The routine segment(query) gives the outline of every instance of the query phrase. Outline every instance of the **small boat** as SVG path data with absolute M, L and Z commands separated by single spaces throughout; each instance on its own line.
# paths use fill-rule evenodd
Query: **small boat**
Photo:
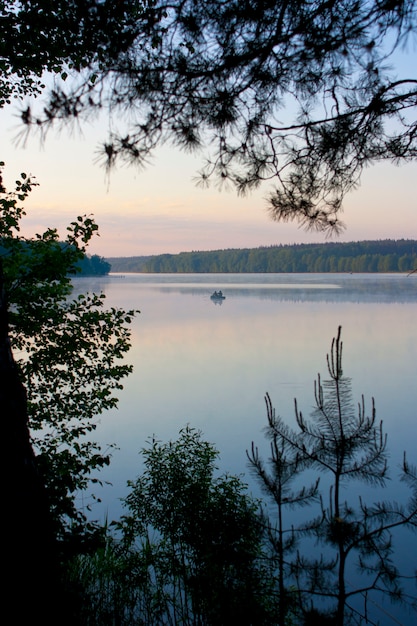
M 209 297 L 213 300 L 223 300 L 226 298 L 223 294 L 221 290 L 219 291 L 214 291 L 212 295 Z

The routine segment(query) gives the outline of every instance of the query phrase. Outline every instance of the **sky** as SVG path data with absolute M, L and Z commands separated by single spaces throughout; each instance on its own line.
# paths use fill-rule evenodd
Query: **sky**
M 107 178 L 104 170 L 96 161 L 98 144 L 106 138 L 107 120 L 81 124 L 80 128 L 51 130 L 43 142 L 36 134 L 30 135 L 24 146 L 15 142 L 20 129 L 17 105 L 12 104 L 0 111 L 0 160 L 6 162 L 3 179 L 9 190 L 22 171 L 34 175 L 39 185 L 32 192 L 25 204 L 27 214 L 22 225 L 22 233 L 31 236 L 53 226 L 65 235 L 65 227 L 80 214 L 93 215 L 99 227 L 99 236 L 92 240 L 87 253 L 108 257 L 138 256 L 187 251 L 267 246 L 283 244 L 325 242 L 325 234 L 307 232 L 294 223 L 276 223 L 268 217 L 265 197 L 272 188 L 269 183 L 246 197 L 238 197 L 234 190 L 201 189 L 196 186 L 193 178 L 202 165 L 204 154 L 191 156 L 172 148 L 161 148 L 147 168 L 139 171 L 133 167 L 120 167 Z M 388 163 L 372 167 L 365 171 L 360 187 L 345 198 L 342 219 L 348 228 L 336 241 L 356 241 L 368 239 L 417 239 L 417 199 L 416 194 L 417 162 L 397 167 Z

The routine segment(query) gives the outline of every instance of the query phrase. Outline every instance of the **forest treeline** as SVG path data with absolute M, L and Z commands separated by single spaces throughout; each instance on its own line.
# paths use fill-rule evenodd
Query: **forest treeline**
M 111 268 L 111 264 L 101 257 L 97 255 L 90 255 L 84 254 L 83 258 L 78 262 L 77 266 L 81 275 L 94 276 L 100 276 L 108 274 Z
M 277 273 L 358 272 L 408 272 L 417 268 L 417 240 L 392 240 L 383 240 L 352 242 L 329 242 L 321 244 L 297 244 L 252 248 L 183 252 L 176 254 L 164 254 L 152 256 L 142 256 L 115 258 L 106 258 L 113 272 L 172 273 Z
M 92 255 L 82 253 L 79 260 L 74 264 L 78 275 L 89 276 L 100 276 L 107 275 L 111 269 L 111 264 L 102 257 L 96 254 Z M 24 254 L 33 255 L 33 249 L 32 252 L 25 242 L 21 242 L 21 249 Z M 7 253 L 7 250 L 0 241 L 0 258 Z M 63 241 L 58 245 L 65 247 L 66 245 Z

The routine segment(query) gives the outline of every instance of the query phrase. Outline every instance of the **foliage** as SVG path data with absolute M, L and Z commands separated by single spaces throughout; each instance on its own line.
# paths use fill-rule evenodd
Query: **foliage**
M 83 259 L 78 263 L 77 268 L 82 275 L 92 276 L 96 276 L 105 275 L 109 273 L 111 266 L 104 258 L 97 255 L 84 255 Z
M 93 63 L 99 67 L 107 67 L 112 60 L 125 51 L 134 41 L 137 27 L 136 18 L 142 12 L 144 4 L 140 2 L 118 2 L 90 0 L 25 0 L 15 1 L 1 0 L 0 5 L 0 19 L 2 34 L 0 45 L 0 108 L 14 98 L 23 99 L 26 95 L 38 96 L 45 88 L 43 74 L 48 71 L 61 76 L 64 81 L 70 71 L 79 71 Z M 94 82 L 94 77 L 90 74 L 90 82 Z
M 77 554 L 68 565 L 66 575 L 67 585 L 78 589 L 79 623 L 87 626 L 110 626 L 116 623 L 120 626 L 131 626 L 135 624 L 150 625 L 160 623 L 155 618 L 154 609 L 146 611 L 146 564 L 143 565 L 143 572 L 139 572 L 140 563 L 135 553 L 123 550 L 120 543 L 115 540 L 107 527 L 105 533 L 106 540 L 93 552 L 86 554 Z
M 130 482 L 131 492 L 124 500 L 129 513 L 123 517 L 119 528 L 123 533 L 125 549 L 136 554 L 137 561 L 134 567 L 130 564 L 131 575 L 136 578 L 144 596 L 142 610 L 147 606 L 152 616 L 142 617 L 143 623 L 226 624 L 236 621 L 241 624 L 268 624 L 268 607 L 271 602 L 271 591 L 260 566 L 262 531 L 257 512 L 257 503 L 250 498 L 244 485 L 239 478 L 227 475 L 215 477 L 215 459 L 219 454 L 210 443 L 202 440 L 200 432 L 188 427 L 180 431 L 179 439 L 163 444 L 154 439 L 142 452 L 144 459 L 144 473 L 135 481 Z
M 0 213 L 1 263 L 9 313 L 9 337 L 27 394 L 29 423 L 38 464 L 47 487 L 50 507 L 58 524 L 57 531 L 61 538 L 68 526 L 81 530 L 86 521 L 84 512 L 77 509 L 77 495 L 86 489 L 91 480 L 97 482 L 94 472 L 109 463 L 109 450 L 103 452 L 98 444 L 90 441 L 88 435 L 96 429 L 95 417 L 118 403 L 115 393 L 122 388 L 122 381 L 132 370 L 123 360 L 130 346 L 130 323 L 135 312 L 116 309 L 103 310 L 105 295 L 88 294 L 72 295 L 71 275 L 77 271 L 77 264 L 84 255 L 86 246 L 97 227 L 91 217 L 80 217 L 68 227 L 66 242 L 60 241 L 57 231 L 53 228 L 31 239 L 20 235 L 20 225 L 25 212 L 21 205 L 35 183 L 23 173 L 14 193 L 3 189 L 0 198 Z
M 273 501 L 276 507 L 276 521 L 271 519 L 271 513 L 264 513 L 264 520 L 267 530 L 267 537 L 274 567 L 273 577 L 277 580 L 278 594 L 277 598 L 278 608 L 278 616 L 277 625 L 282 626 L 288 625 L 288 618 L 296 609 L 300 589 L 287 585 L 291 578 L 292 565 L 288 558 L 297 549 L 299 536 L 306 529 L 290 527 L 285 518 L 285 511 L 308 506 L 318 498 L 319 479 L 308 487 L 304 485 L 294 489 L 294 484 L 299 476 L 310 464 L 304 454 L 300 455 L 298 450 L 290 443 L 286 439 L 277 437 L 274 432 L 271 437 L 270 449 L 271 453 L 270 460 L 271 472 L 268 472 L 256 446 L 252 443 L 251 450 L 247 452 L 250 467 L 259 481 L 263 490 Z M 275 422 L 275 412 L 268 394 L 265 398 L 269 425 Z
M 68 120 L 105 110 L 119 122 L 101 147 L 103 161 L 110 169 L 117 161 L 144 164 L 156 146 L 168 141 L 186 150 L 209 148 L 207 163 L 200 173 L 200 182 L 204 185 L 214 178 L 219 187 L 230 182 L 241 194 L 257 187 L 264 180 L 276 181 L 269 198 L 270 215 L 277 220 L 298 220 L 303 226 L 339 232 L 342 226 L 339 215 L 344 195 L 358 185 L 364 167 L 383 160 L 401 164 L 416 158 L 416 75 L 407 63 L 401 66 L 402 55 L 407 61 L 415 39 L 417 20 L 416 0 L 321 0 L 271 1 L 175 0 L 168 4 L 158 0 L 138 9 L 136 3 L 96 3 L 106 12 L 111 4 L 122 6 L 128 34 L 124 47 L 115 50 L 97 28 L 103 54 L 92 52 L 81 25 L 69 42 L 80 40 L 82 61 L 89 66 L 63 89 L 52 90 L 42 111 L 37 112 L 30 106 L 21 111 L 24 123 L 46 130 L 56 119 Z M 76 21 L 78 2 L 64 8 L 60 2 L 54 19 Z M 42 42 L 34 38 L 35 45 L 43 51 Z
M 376 241 L 344 242 L 329 242 L 322 244 L 305 244 L 283 245 L 253 248 L 184 252 L 177 254 L 165 254 L 148 257 L 133 257 L 108 259 L 114 272 L 165 272 L 194 273 L 203 272 L 238 273 L 243 272 L 256 273 L 283 272 L 287 273 L 346 272 L 411 272 L 417 265 L 417 242 L 413 240 L 380 240 Z
M 250 454 L 250 461 L 264 487 L 275 502 L 282 506 L 291 502 L 285 493 L 277 491 L 278 480 L 283 474 L 281 463 L 291 478 L 291 470 L 299 466 L 309 470 L 309 477 L 314 469 L 328 478 L 329 492 L 327 498 L 322 491 L 319 513 L 316 518 L 297 529 L 307 540 L 315 539 L 324 551 L 319 558 L 312 558 L 300 549 L 288 570 L 287 585 L 292 581 L 298 592 L 307 624 L 313 615 L 327 617 L 334 626 L 342 626 L 349 623 L 368 623 L 368 602 L 377 602 L 386 595 L 393 601 L 409 602 L 410 598 L 405 595 L 401 585 L 402 577 L 395 565 L 393 539 L 395 531 L 402 527 L 412 530 L 417 529 L 417 471 L 404 459 L 401 479 L 409 485 L 412 495 L 406 506 L 381 501 L 371 504 L 368 498 L 359 498 L 355 508 L 352 496 L 344 500 L 344 490 L 355 481 L 378 487 L 384 487 L 387 477 L 387 462 L 386 439 L 381 424 L 376 423 L 376 412 L 373 400 L 370 417 L 366 415 L 363 396 L 356 413 L 352 400 L 351 380 L 343 375 L 341 327 L 333 340 L 330 352 L 327 357 L 329 380 L 322 382 L 319 375 L 315 385 L 315 405 L 310 420 L 306 420 L 295 402 L 295 414 L 298 430 L 294 431 L 273 410 L 271 400 L 267 397 L 268 418 L 267 435 L 272 441 L 271 473 L 267 475 L 257 453 Z M 279 534 L 282 526 L 278 525 L 278 557 L 283 552 Z M 349 579 L 349 575 L 359 577 L 355 587 Z M 280 454 L 280 450 L 290 450 L 289 459 Z M 325 613 L 318 599 L 324 600 Z

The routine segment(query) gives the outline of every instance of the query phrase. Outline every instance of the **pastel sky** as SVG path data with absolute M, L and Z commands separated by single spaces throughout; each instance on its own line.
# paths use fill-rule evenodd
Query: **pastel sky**
M 4 179 L 9 189 L 21 172 L 33 174 L 39 183 L 26 203 L 27 215 L 22 229 L 25 234 L 32 235 L 49 227 L 57 227 L 64 235 L 66 225 L 80 214 L 93 214 L 101 234 L 90 243 L 89 253 L 106 257 L 143 255 L 196 250 L 204 250 L 325 241 L 324 234 L 306 232 L 293 223 L 274 223 L 267 215 L 265 197 L 271 187 L 267 184 L 254 194 L 240 199 L 233 190 L 220 192 L 213 187 L 205 190 L 196 187 L 193 178 L 201 165 L 203 157 L 186 155 L 175 149 L 163 148 L 156 153 L 153 163 L 141 171 L 126 167 L 115 170 L 108 181 L 103 170 L 95 161 L 97 144 L 106 137 L 106 122 L 82 125 L 80 129 L 52 131 L 42 143 L 37 135 L 30 136 L 25 146 L 16 146 L 15 138 L 21 128 L 15 104 L 0 111 L 0 160 L 5 161 Z M 366 171 L 360 187 L 346 198 L 343 217 L 348 228 L 338 241 L 356 241 L 366 239 L 417 238 L 417 200 L 416 195 L 417 163 L 396 167 L 390 164 L 377 165 Z

